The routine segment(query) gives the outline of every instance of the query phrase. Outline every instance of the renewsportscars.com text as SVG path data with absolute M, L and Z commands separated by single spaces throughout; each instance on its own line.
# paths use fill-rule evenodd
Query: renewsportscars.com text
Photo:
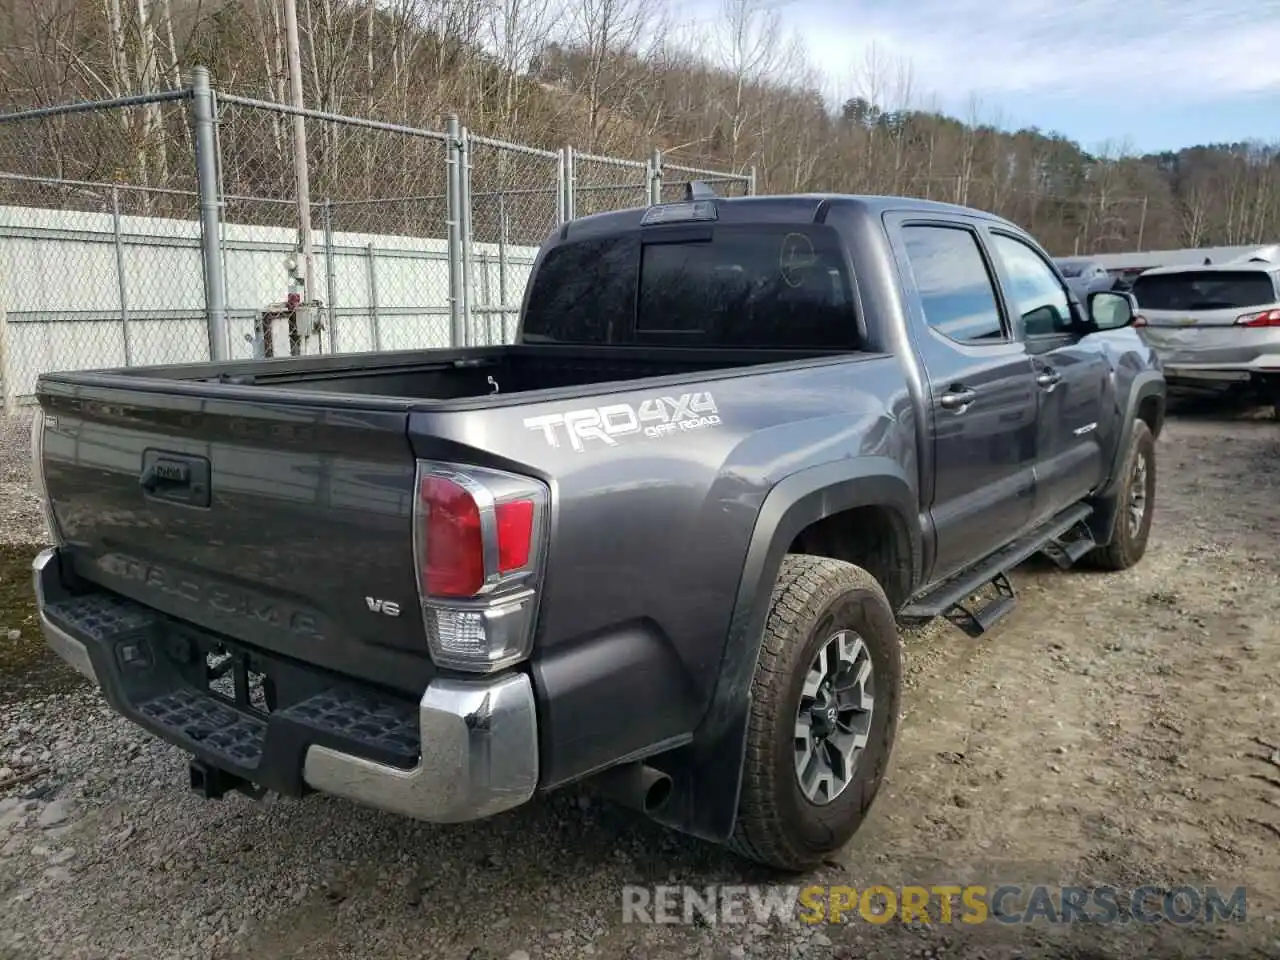
M 782 922 L 815 924 L 913 922 L 974 925 L 994 922 L 1007 924 L 1050 923 L 1130 924 L 1244 922 L 1246 918 L 1246 892 L 1244 886 L 1224 891 L 1211 887 L 1145 885 L 1132 888 L 1031 885 L 974 885 L 942 884 L 929 886 L 785 886 L 711 885 L 700 887 L 675 885 L 625 886 L 622 892 L 623 923 L 673 924 L 714 923 L 721 924 Z

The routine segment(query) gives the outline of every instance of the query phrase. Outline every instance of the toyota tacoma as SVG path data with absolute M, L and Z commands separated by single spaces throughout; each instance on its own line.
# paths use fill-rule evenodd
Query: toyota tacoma
M 44 374 L 39 380 L 32 455 L 53 544 L 34 561 L 35 587 L 46 641 L 129 720 L 190 754 L 190 785 L 204 796 L 326 793 L 420 820 L 455 823 L 494 815 L 569 784 L 588 783 L 668 826 L 784 870 L 807 870 L 849 840 L 864 819 L 885 775 L 901 709 L 900 624 L 944 616 L 979 637 L 1016 603 L 1010 570 L 1033 554 L 1118 571 L 1141 560 L 1150 530 L 1166 390 L 1158 360 L 1133 328 L 1133 297 L 1107 290 L 1078 299 L 1044 250 L 1018 226 L 975 209 L 902 198 L 808 195 L 723 199 L 694 184 L 681 202 L 585 217 L 557 227 L 538 251 L 513 344 Z

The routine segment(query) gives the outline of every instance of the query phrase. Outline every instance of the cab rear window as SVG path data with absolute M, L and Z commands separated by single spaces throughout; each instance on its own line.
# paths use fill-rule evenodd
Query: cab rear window
M 550 249 L 532 278 L 524 319 L 524 339 L 541 342 L 749 348 L 858 350 L 859 346 L 852 281 L 838 234 L 829 226 L 809 224 L 720 224 L 691 228 L 646 228 L 601 238 L 587 238 Z

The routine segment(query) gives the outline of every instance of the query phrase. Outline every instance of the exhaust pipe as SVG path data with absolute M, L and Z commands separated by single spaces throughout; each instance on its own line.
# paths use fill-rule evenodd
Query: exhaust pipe
M 668 774 L 640 762 L 617 765 L 601 773 L 593 780 L 602 795 L 614 801 L 648 815 L 652 815 L 663 807 L 670 797 L 672 790 L 672 780 Z

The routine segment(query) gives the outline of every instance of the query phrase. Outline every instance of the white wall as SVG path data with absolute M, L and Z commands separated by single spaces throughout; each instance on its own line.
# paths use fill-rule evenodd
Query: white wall
M 192 220 L 121 216 L 118 250 L 112 214 L 0 206 L 0 373 L 6 396 L 27 397 L 41 372 L 208 360 L 208 346 L 199 222 Z M 386 350 L 445 347 L 449 341 L 447 245 L 445 239 L 334 232 L 332 325 L 338 351 L 347 352 L 371 350 Z M 294 249 L 296 234 L 292 229 L 225 224 L 223 239 L 225 280 L 232 356 L 251 358 L 253 320 L 272 304 L 282 303 L 289 289 L 286 261 Z M 517 311 L 537 247 L 506 247 L 506 304 L 499 303 L 499 247 L 495 244 L 473 244 L 472 280 L 473 342 L 498 342 L 513 335 Z M 329 305 L 330 287 L 322 232 L 315 231 L 315 297 Z M 128 319 L 128 354 L 121 309 L 121 262 Z M 276 325 L 277 353 L 288 350 L 283 320 Z M 488 314 L 483 306 L 506 308 Z

